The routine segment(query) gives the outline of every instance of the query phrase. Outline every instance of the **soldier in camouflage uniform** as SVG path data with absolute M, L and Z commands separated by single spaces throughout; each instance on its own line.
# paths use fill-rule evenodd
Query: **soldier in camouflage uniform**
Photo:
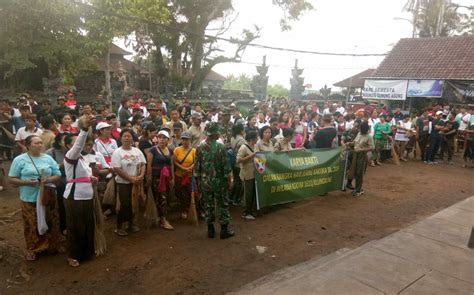
M 145 119 L 144 124 L 148 124 L 152 123 L 159 129 L 167 123 L 167 119 L 162 114 L 162 107 L 158 107 L 155 103 L 152 103 L 148 104 L 147 109 L 149 111 L 150 115 Z
M 233 125 L 230 121 L 230 117 L 231 113 L 229 108 L 225 108 L 221 114 L 220 118 L 221 120 L 221 126 L 222 136 L 225 148 L 227 149 L 231 148 L 232 130 Z
M 341 144 L 345 147 L 345 151 L 347 154 L 347 177 L 348 177 L 347 181 L 346 188 L 353 190 L 352 181 L 355 176 L 355 168 L 356 164 L 354 160 L 354 139 L 356 138 L 359 131 L 359 127 L 361 122 L 359 119 L 354 121 L 352 128 L 343 132 L 341 139 Z
M 198 146 L 196 154 L 194 172 L 198 187 L 202 193 L 206 206 L 206 215 L 205 220 L 208 226 L 208 238 L 214 238 L 215 234 L 214 222 L 215 220 L 215 202 L 217 202 L 219 219 L 221 226 L 220 239 L 226 239 L 232 237 L 234 233 L 228 226 L 230 217 L 228 201 L 226 192 L 231 188 L 232 183 L 231 172 L 231 168 L 227 159 L 227 154 L 224 145 L 216 141 L 220 137 L 219 124 L 211 121 L 206 128 L 207 139 Z

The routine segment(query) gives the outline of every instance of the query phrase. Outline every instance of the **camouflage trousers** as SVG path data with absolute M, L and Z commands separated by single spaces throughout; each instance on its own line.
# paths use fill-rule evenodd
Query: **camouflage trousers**
M 203 191 L 202 194 L 206 207 L 206 213 L 205 220 L 206 224 L 211 224 L 215 221 L 216 209 L 217 205 L 217 212 L 219 219 L 220 225 L 227 225 L 230 219 L 229 206 L 227 193 L 223 190 L 218 190 L 216 191 Z

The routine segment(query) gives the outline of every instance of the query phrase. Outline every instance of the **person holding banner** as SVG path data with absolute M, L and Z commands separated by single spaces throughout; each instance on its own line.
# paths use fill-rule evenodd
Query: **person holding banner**
M 260 138 L 255 146 L 255 152 L 272 152 L 274 151 L 274 147 L 271 141 L 272 137 L 272 130 L 270 126 L 264 126 L 259 130 L 259 134 Z
M 283 136 L 282 138 L 278 139 L 274 147 L 275 152 L 276 151 L 285 152 L 293 149 L 291 142 L 293 140 L 294 136 L 295 133 L 293 129 L 289 128 L 284 128 L 282 132 Z
M 256 199 L 255 176 L 255 168 L 253 160 L 255 156 L 255 145 L 257 141 L 257 133 L 254 131 L 249 131 L 245 137 L 245 142 L 240 148 L 237 154 L 237 162 L 240 166 L 240 177 L 243 183 L 244 187 L 244 209 L 242 214 L 242 218 L 251 221 L 255 220 L 256 212 Z
M 353 196 L 358 197 L 364 194 L 364 190 L 362 188 L 363 181 L 363 177 L 367 164 L 367 152 L 374 150 L 374 142 L 373 138 L 369 134 L 370 127 L 365 121 L 360 124 L 360 132 L 354 140 L 354 152 L 353 161 L 355 161 L 355 174 L 356 186 L 353 192 Z

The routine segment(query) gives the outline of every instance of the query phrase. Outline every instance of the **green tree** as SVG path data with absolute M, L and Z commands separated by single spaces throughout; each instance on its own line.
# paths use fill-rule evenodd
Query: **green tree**
M 473 34 L 472 24 L 474 20 L 474 7 L 469 7 L 463 6 L 453 3 L 449 0 L 410 0 L 404 5 L 404 10 L 412 13 L 415 32 L 413 34 L 422 37 L 438 37 L 468 34 Z M 468 13 L 465 12 L 467 9 Z
M 240 74 L 240 75 L 236 77 L 237 76 L 231 75 L 227 76 L 227 80 L 224 82 L 223 89 L 227 90 L 242 91 L 250 91 L 251 89 L 251 84 L 252 80 L 251 77 L 245 74 Z
M 280 84 L 277 84 L 273 85 L 268 85 L 267 90 L 267 94 L 268 96 L 277 97 L 288 97 L 290 93 L 290 90 Z
M 198 90 L 205 77 L 214 66 L 220 63 L 240 61 L 242 55 L 247 45 L 259 36 L 259 28 L 255 27 L 244 29 L 240 36 L 231 38 L 234 48 L 233 54 L 224 55 L 217 45 L 218 37 L 222 36 L 232 25 L 235 18 L 231 0 L 164 0 L 160 1 L 152 0 L 118 1 L 106 0 L 90 0 L 93 6 L 110 15 L 114 14 L 136 17 L 136 20 L 128 18 L 127 20 L 118 17 L 116 21 L 122 23 L 124 29 L 122 35 L 126 37 L 132 35 L 145 42 L 136 41 L 138 47 L 142 46 L 153 50 L 143 50 L 148 54 L 152 54 L 156 71 L 162 80 L 170 80 L 177 78 L 184 80 L 187 85 L 188 90 Z M 282 20 L 286 25 L 281 29 L 289 29 L 289 22 L 296 20 L 303 12 L 313 7 L 304 0 L 272 0 L 274 4 L 282 8 L 284 15 Z M 139 20 L 145 20 L 150 22 L 146 27 Z M 150 23 L 157 23 L 162 25 L 154 25 Z
M 4 0 L 0 9 L 0 55 L 0 71 L 6 79 L 17 80 L 15 86 L 19 87 L 26 71 L 38 68 L 44 69 L 45 75 L 50 78 L 62 77 L 71 83 L 75 75 L 81 70 L 93 66 L 94 57 L 98 52 L 99 43 L 87 35 L 87 27 L 84 21 L 84 15 L 82 10 L 72 2 L 59 0 Z M 41 77 L 33 77 L 37 80 L 41 80 Z

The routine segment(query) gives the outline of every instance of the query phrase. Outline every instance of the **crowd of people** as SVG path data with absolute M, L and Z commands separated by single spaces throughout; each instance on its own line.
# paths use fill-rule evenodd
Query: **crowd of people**
M 326 149 L 343 147 L 347 160 L 347 187 L 356 198 L 363 195 L 363 176 L 368 166 L 380 166 L 391 161 L 417 159 L 429 165 L 438 163 L 446 158 L 446 163 L 452 164 L 455 151 L 463 151 L 464 167 L 472 165 L 474 154 L 474 108 L 442 106 L 438 105 L 408 114 L 395 107 L 392 111 L 381 105 L 366 104 L 355 108 L 336 103 L 301 102 L 285 99 L 256 103 L 244 117 L 234 103 L 224 107 L 205 107 L 199 103 L 191 104 L 185 97 L 166 102 L 159 98 L 124 97 L 116 113 L 100 94 L 91 102 L 78 104 L 72 92 L 58 98 L 54 109 L 50 100 L 44 100 L 40 103 L 30 95 L 21 95 L 15 103 L 5 99 L 0 99 L 0 159 L 14 159 L 8 174 L 11 183 L 19 187 L 27 249 L 26 260 L 35 261 L 38 253 L 57 250 L 61 233 L 67 237 L 68 264 L 75 267 L 97 253 L 97 209 L 107 215 L 116 214 L 116 235 L 123 236 L 139 232 L 139 203 L 136 197 L 138 190 L 150 191 L 157 211 L 157 225 L 166 230 L 174 230 L 168 216 L 171 201 L 177 200 L 181 218 L 187 219 L 194 191 L 199 196 L 197 210 L 207 225 L 207 236 L 214 239 L 216 212 L 220 225 L 220 239 L 231 238 L 235 233 L 230 227 L 229 204 L 242 206 L 242 218 L 251 222 L 257 217 L 254 158 L 257 152 L 285 152 L 296 149 Z M 114 201 L 105 201 L 111 190 Z

